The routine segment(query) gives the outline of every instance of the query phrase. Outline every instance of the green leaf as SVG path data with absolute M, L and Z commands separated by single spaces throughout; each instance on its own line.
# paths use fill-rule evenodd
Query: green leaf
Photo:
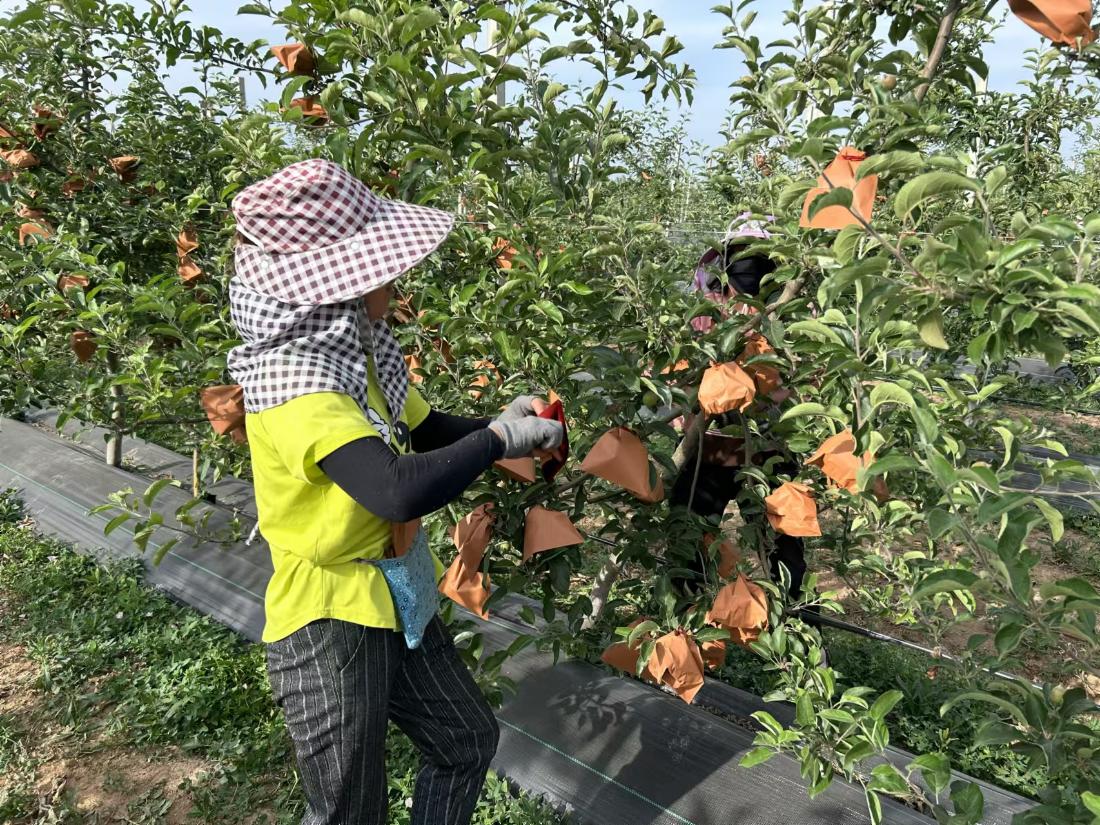
M 1007 179 L 1008 175 L 1008 169 L 1003 165 L 999 165 L 989 172 L 985 179 L 985 187 L 987 195 L 992 195 L 1000 188 Z
M 1071 317 L 1079 322 L 1084 326 L 1095 332 L 1100 333 L 1100 323 L 1082 307 L 1078 304 L 1060 300 L 1056 302 L 1056 309 L 1062 313 Z
M 407 44 L 428 29 L 438 25 L 442 19 L 440 13 L 434 9 L 423 6 L 419 11 L 406 16 L 400 31 L 400 39 L 403 44 Z
M 920 601 L 938 593 L 968 590 L 979 578 L 972 572 L 959 568 L 952 568 L 933 572 L 925 576 L 913 591 L 913 599 Z
M 935 508 L 928 515 L 929 532 L 932 538 L 936 539 L 941 537 L 959 523 L 959 519 L 954 515 L 942 509 Z
M 803 199 L 808 191 L 816 186 L 813 182 L 800 181 L 792 183 L 785 187 L 781 192 L 778 199 L 778 204 L 781 209 L 785 210 L 790 208 L 795 202 Z M 769 136 L 775 133 L 769 130 Z
M 170 485 L 177 483 L 174 479 L 168 478 L 163 478 L 155 481 L 147 488 L 143 495 L 143 501 L 146 506 L 152 506 L 154 500 L 161 490 Z
M 916 408 L 916 403 L 910 392 L 897 384 L 890 382 L 883 382 L 872 388 L 870 399 L 872 410 L 891 402 L 910 409 Z
M 1051 531 L 1052 540 L 1056 542 L 1060 541 L 1064 534 L 1064 523 L 1063 514 L 1056 508 L 1040 496 L 1035 496 L 1033 502 L 1047 520 Z
M 938 170 L 923 174 L 905 184 L 895 198 L 895 212 L 898 218 L 905 219 L 915 209 L 930 198 L 960 191 L 977 191 L 977 186 L 972 180 L 956 173 Z
M 867 232 L 862 225 L 850 225 L 839 231 L 833 245 L 833 250 L 839 263 L 846 265 L 852 262 L 859 244 Z
M 808 211 L 808 217 L 812 220 L 821 210 L 831 206 L 840 206 L 850 210 L 853 196 L 852 190 L 845 187 L 835 187 L 815 197 L 811 202 Z
M 977 519 L 980 524 L 984 524 L 998 518 L 1003 514 L 1019 507 L 1031 500 L 1031 496 L 1024 493 L 1009 493 L 1002 495 L 992 495 L 983 500 L 978 510 Z
M 788 331 L 797 335 L 801 335 L 818 340 L 822 340 L 844 346 L 844 341 L 837 332 L 819 320 L 810 319 L 794 322 L 787 327 Z
M 564 324 L 564 318 L 560 309 L 554 304 L 548 300 L 543 299 L 535 303 L 536 309 L 560 325 Z
M 875 766 L 872 770 L 871 780 L 868 784 L 869 789 L 879 791 L 897 796 L 904 796 L 909 790 L 908 782 L 891 763 L 883 763 Z
M 1002 267 L 1020 258 L 1033 253 L 1041 249 L 1043 245 L 1042 242 L 1034 238 L 1027 238 L 1006 246 L 1000 251 L 995 262 L 995 266 Z
M 1081 799 L 1087 810 L 1098 818 L 1100 818 L 1100 794 L 1096 794 L 1085 790 L 1081 795 Z
M 152 557 L 152 563 L 155 565 L 159 565 L 163 559 L 180 540 L 179 538 L 171 538 L 163 544 L 157 547 Z
M 751 750 L 740 760 L 739 765 L 742 767 L 749 768 L 764 763 L 776 755 L 776 751 L 767 748 L 759 747 Z
M 337 81 L 327 85 L 321 94 L 320 99 L 321 106 L 331 113 L 339 103 L 343 90 L 343 82 Z
M 784 421 L 798 418 L 814 416 L 821 416 L 834 419 L 846 424 L 846 420 L 839 410 L 835 408 L 829 409 L 820 403 L 812 402 L 805 402 L 796 405 L 785 412 L 784 412 L 779 421 Z
M 751 714 L 751 717 L 755 720 L 766 730 L 776 736 L 783 734 L 784 730 L 783 726 L 769 713 L 765 711 L 758 711 Z
M 871 825 L 881 825 L 882 821 L 882 804 L 878 794 L 869 789 L 865 789 L 865 794 Z
M 1025 714 L 1019 707 L 1005 699 L 982 691 L 965 691 L 954 696 L 942 705 L 940 711 L 941 717 L 962 702 L 971 701 L 985 702 L 999 708 L 1007 714 L 1015 719 L 1022 725 L 1028 724 Z
M 572 53 L 568 45 L 558 45 L 548 47 L 541 52 L 539 65 L 544 66 L 553 61 L 565 57 L 570 56 Z
M 909 765 L 910 770 L 916 768 L 920 770 L 925 781 L 933 792 L 938 795 L 947 787 L 951 779 L 950 762 L 944 753 L 926 753 L 915 758 Z
M 542 98 L 543 106 L 547 105 L 567 90 L 567 88 L 564 84 L 555 81 L 548 84 Z
M 988 347 L 990 339 L 994 336 L 994 330 L 990 330 L 973 339 L 967 347 L 967 354 L 970 361 L 975 364 L 980 364 Z
M 813 727 L 815 719 L 812 697 L 809 692 L 803 691 L 799 695 L 796 701 L 796 722 L 803 727 Z
M 955 808 L 955 814 L 956 820 L 962 816 L 961 822 L 968 823 L 980 823 L 984 813 L 984 797 L 981 789 L 976 783 L 959 780 L 953 784 L 950 796 Z
M 1002 469 L 1008 465 L 1013 459 L 1015 442 L 1015 436 L 1012 431 L 1000 425 L 996 425 L 992 429 L 1000 435 L 1004 446 L 1005 456 L 1001 466 Z
M 718 627 L 707 627 L 694 634 L 695 641 L 700 643 L 719 640 L 725 640 L 730 638 L 729 631 Z
M 941 311 L 937 309 L 924 316 L 918 323 L 918 329 L 921 340 L 928 346 L 946 351 L 950 347 L 944 338 L 943 327 L 943 320 Z
M 129 513 L 121 513 L 110 520 L 104 527 L 104 535 L 108 535 L 132 517 Z
M 874 702 L 869 711 L 870 716 L 878 720 L 883 720 L 886 716 L 903 697 L 904 695 L 901 691 L 895 690 L 891 690 L 884 693 Z
M 627 640 L 628 647 L 633 648 L 637 646 L 637 642 L 642 636 L 659 631 L 660 627 L 655 621 L 648 620 L 640 623 L 630 630 Z
M 909 174 L 919 171 L 923 166 L 923 160 L 919 152 L 901 151 L 892 151 L 870 156 L 859 164 L 855 179 L 860 180 L 870 175 L 878 175 L 883 176 L 897 174 Z
M 1022 624 L 1015 622 L 1011 622 L 1000 627 L 997 631 L 994 638 L 994 644 L 997 651 L 1001 656 L 1005 656 L 1012 652 L 1019 644 L 1025 628 Z
M 665 27 L 664 21 L 660 18 L 655 16 L 650 19 L 643 32 L 643 37 L 648 38 L 659 34 L 664 31 Z
M 880 458 L 875 459 L 872 464 L 865 469 L 867 477 L 874 477 L 890 472 L 916 469 L 920 467 L 919 463 L 911 457 L 896 453 L 891 453 Z

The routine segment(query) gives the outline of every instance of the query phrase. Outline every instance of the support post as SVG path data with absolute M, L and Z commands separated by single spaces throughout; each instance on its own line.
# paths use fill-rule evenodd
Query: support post
M 105 452 L 105 460 L 108 465 L 115 467 L 122 467 L 122 452 L 124 396 L 122 387 L 112 382 L 109 393 L 111 398 L 110 409 L 110 428 L 111 434 L 107 442 Z M 112 351 L 108 351 L 106 360 L 110 374 L 113 380 L 118 374 L 120 367 L 117 354 Z

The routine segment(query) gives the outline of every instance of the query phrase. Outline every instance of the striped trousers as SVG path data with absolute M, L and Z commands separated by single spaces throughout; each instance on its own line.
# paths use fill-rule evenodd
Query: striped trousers
M 391 720 L 412 740 L 422 755 L 413 798 L 411 825 L 467 825 L 471 818 L 490 762 L 496 750 L 499 732 L 493 713 L 458 654 L 441 619 L 434 618 L 419 649 L 409 651 L 401 633 L 329 619 L 315 621 L 267 647 L 267 667 L 276 703 L 282 708 L 293 744 L 308 808 L 301 825 L 386 825 L 388 796 L 385 769 L 385 737 Z

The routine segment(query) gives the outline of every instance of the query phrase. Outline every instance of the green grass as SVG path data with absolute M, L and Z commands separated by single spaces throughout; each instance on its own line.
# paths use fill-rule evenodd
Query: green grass
M 1025 796 L 1035 797 L 1046 784 L 1046 774 L 1029 769 L 1023 757 L 1002 747 L 981 747 L 973 744 L 978 727 L 985 718 L 986 711 L 975 705 L 962 702 L 941 718 L 940 709 L 944 702 L 973 685 L 954 672 L 950 663 L 884 643 L 862 638 L 842 631 L 826 630 L 824 634 L 832 666 L 838 673 L 838 693 L 851 686 L 866 685 L 881 691 L 897 689 L 905 694 L 889 717 L 892 744 L 917 754 L 939 750 L 949 755 L 953 768 Z M 772 689 L 770 674 L 763 671 L 759 659 L 747 650 L 734 647 L 721 674 L 723 681 L 758 695 L 764 695 Z
M 48 718 L 65 726 L 75 744 L 95 729 L 111 744 L 142 748 L 175 745 L 214 764 L 213 772 L 188 790 L 198 822 L 237 823 L 273 799 L 276 823 L 296 823 L 305 806 L 297 784 L 290 745 L 281 716 L 271 699 L 261 646 L 246 643 L 221 626 L 145 587 L 138 563 L 103 567 L 20 524 L 18 503 L 8 494 L 0 494 L 0 583 L 14 614 L 0 630 L 7 641 L 24 645 L 40 670 L 37 682 Z M 45 811 L 29 791 L 35 756 L 19 720 L 0 716 L 0 767 L 9 790 L 0 793 L 0 823 L 81 822 L 62 798 Z M 479 825 L 550 825 L 563 820 L 539 802 L 513 795 L 502 780 L 491 774 L 473 821 Z M 408 823 L 406 801 L 411 795 L 418 761 L 414 747 L 394 729 L 387 743 L 391 824 Z M 133 801 L 130 822 L 159 823 L 166 806 L 156 792 Z

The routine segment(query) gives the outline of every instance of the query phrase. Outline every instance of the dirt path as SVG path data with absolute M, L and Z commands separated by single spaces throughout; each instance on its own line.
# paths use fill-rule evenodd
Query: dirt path
M 55 721 L 47 710 L 44 693 L 36 686 L 41 671 L 22 646 L 0 640 L 0 766 L 0 799 L 20 799 L 19 813 L 4 811 L 3 821 L 16 825 L 44 822 L 72 822 L 74 816 L 87 823 L 130 823 L 134 825 L 182 825 L 196 820 L 187 818 L 192 806 L 184 782 L 199 780 L 211 767 L 206 761 L 185 755 L 175 748 L 141 750 L 113 745 L 95 732 L 77 731 Z M 0 597 L 0 616 L 5 621 L 18 618 L 7 615 Z

